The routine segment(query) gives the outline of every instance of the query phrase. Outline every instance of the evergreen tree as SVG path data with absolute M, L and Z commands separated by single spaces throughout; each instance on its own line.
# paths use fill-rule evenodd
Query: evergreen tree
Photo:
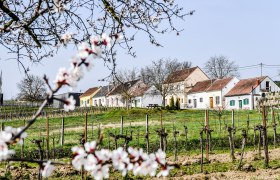
M 176 110 L 180 110 L 180 102 L 178 97 L 176 100 L 176 102 L 175 106 Z
M 174 99 L 173 95 L 170 100 L 170 109 L 173 110 L 175 109 Z

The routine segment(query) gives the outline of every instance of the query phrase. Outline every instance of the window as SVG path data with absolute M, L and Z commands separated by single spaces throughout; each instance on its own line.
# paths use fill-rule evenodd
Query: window
M 215 98 L 216 102 L 216 105 L 219 105 L 220 103 L 220 96 L 216 96 Z
M 247 98 L 243 100 L 243 104 L 246 105 L 250 104 L 249 103 L 249 99 Z
M 118 98 L 116 98 L 116 103 L 117 107 L 118 105 L 119 101 L 118 103 Z
M 191 99 L 189 99 L 188 101 L 189 105 L 191 103 Z
M 89 104 L 89 98 L 87 101 L 87 104 Z
M 230 102 L 230 106 L 235 106 L 235 100 L 231 100 Z
M 181 103 L 183 103 L 183 97 L 181 100 Z
M 269 81 L 266 81 L 266 89 L 268 92 L 270 88 L 269 87 Z
M 199 102 L 203 102 L 203 98 L 198 99 L 201 101 Z

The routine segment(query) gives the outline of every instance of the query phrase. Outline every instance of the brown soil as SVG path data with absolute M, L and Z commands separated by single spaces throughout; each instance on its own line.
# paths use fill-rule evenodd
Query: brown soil
M 274 169 L 260 169 L 256 168 L 257 170 L 253 172 L 237 171 L 220 172 L 207 174 L 201 174 L 187 175 L 182 171 L 178 171 L 175 177 L 161 178 L 151 178 L 154 179 L 188 179 L 193 180 L 204 179 L 217 180 L 224 179 L 239 180 L 243 179 L 247 180 L 256 179 L 280 179 L 280 168 Z M 24 177 L 24 176 L 28 176 L 33 179 L 37 179 L 38 169 L 33 167 L 24 166 L 22 170 L 18 167 L 14 167 L 11 162 L 10 167 L 12 173 L 13 179 L 20 179 Z M 79 173 L 73 169 L 70 165 L 65 165 L 63 166 L 56 166 L 56 169 L 54 173 L 54 176 L 64 179 L 65 176 L 68 179 L 72 179 L 70 178 Z M 177 163 L 182 165 L 183 164 L 187 166 L 191 164 L 199 161 L 199 155 L 193 155 L 191 156 L 179 156 Z M 231 162 L 231 159 L 229 158 L 229 154 L 210 154 L 210 162 L 218 162 L 222 163 Z M 255 160 L 257 156 L 255 151 L 249 151 L 244 154 L 244 162 L 249 163 Z M 275 149 L 270 149 L 269 154 L 270 160 L 280 160 L 280 147 Z M 5 173 L 5 169 L 0 167 L 0 174 L 2 177 Z M 240 153 L 235 154 L 237 161 L 240 157 Z M 169 157 L 168 160 L 171 161 L 173 160 L 173 157 Z M 110 178 L 115 179 L 113 176 Z

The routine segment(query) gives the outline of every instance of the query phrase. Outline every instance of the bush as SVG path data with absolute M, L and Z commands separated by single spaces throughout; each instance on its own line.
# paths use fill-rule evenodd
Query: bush
M 170 100 L 170 109 L 173 110 L 175 109 L 174 97 L 172 96 Z
M 180 110 L 180 103 L 178 97 L 176 101 L 175 108 L 176 110 Z

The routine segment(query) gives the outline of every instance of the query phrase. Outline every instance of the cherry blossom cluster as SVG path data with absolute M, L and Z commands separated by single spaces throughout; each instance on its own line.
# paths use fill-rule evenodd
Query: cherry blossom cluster
M 78 52 L 76 56 L 72 58 L 71 63 L 71 65 L 69 69 L 64 68 L 60 68 L 57 74 L 55 81 L 56 84 L 59 88 L 65 85 L 72 87 L 72 88 L 77 86 L 77 82 L 81 79 L 82 79 L 84 74 L 83 69 L 83 65 L 88 70 L 92 69 L 93 64 L 92 59 L 100 58 L 102 54 L 102 48 L 111 48 L 112 44 L 112 41 L 117 41 L 123 38 L 121 34 L 116 34 L 111 36 L 111 37 L 105 34 L 103 34 L 100 36 L 91 37 L 89 43 L 84 42 L 79 45 L 78 48 Z M 72 96 L 65 100 L 60 100 L 64 102 L 64 109 L 65 111 L 74 110 L 75 106 L 75 101 L 73 97 Z M 65 44 L 71 41 L 73 34 L 68 32 L 61 36 L 61 41 Z
M 118 149 L 111 151 L 107 149 L 97 150 L 97 143 L 94 141 L 85 143 L 82 147 L 78 146 L 72 147 L 73 157 L 72 164 L 76 170 L 80 170 L 83 168 L 87 171 L 96 179 L 100 179 L 109 178 L 109 167 L 112 166 L 116 170 L 121 171 L 122 176 L 126 176 L 129 170 L 135 175 L 148 176 L 146 175 L 159 177 L 162 176 L 168 176 L 169 172 L 173 167 L 168 165 L 166 161 L 166 154 L 162 150 L 158 150 L 155 154 L 148 154 L 142 151 L 144 149 L 135 149 L 131 147 L 127 148 L 127 152 L 124 148 L 120 147 Z
M 14 141 L 12 140 L 14 136 L 16 136 L 20 131 L 21 133 L 22 128 L 13 128 L 9 126 L 7 126 L 4 131 L 0 132 L 0 161 L 5 160 L 7 160 L 11 155 L 15 154 L 15 151 L 13 150 L 9 150 L 8 145 L 13 143 L 17 143 L 22 144 L 24 138 L 26 138 L 27 134 L 26 132 L 22 133 L 19 138 L 18 138 Z

